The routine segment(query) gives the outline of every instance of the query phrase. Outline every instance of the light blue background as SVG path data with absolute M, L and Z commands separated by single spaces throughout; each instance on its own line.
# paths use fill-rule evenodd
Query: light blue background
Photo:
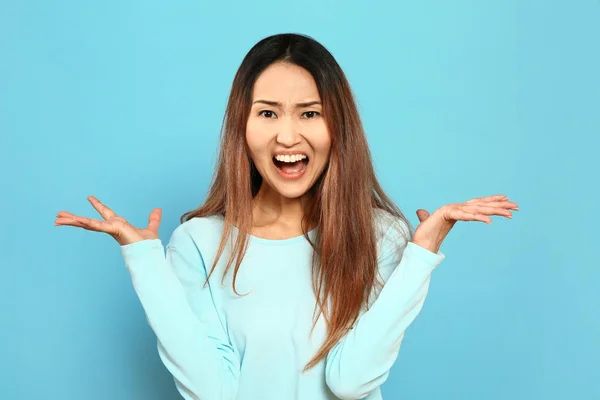
M 218 134 L 231 81 L 241 59 L 256 41 L 275 32 L 303 32 L 322 42 L 340 62 L 355 90 L 381 182 L 415 224 L 417 207 L 432 211 L 443 204 L 503 192 L 519 203 L 521 210 L 512 221 L 496 218 L 493 224 L 465 223 L 457 225 L 442 247 L 448 258 L 435 273 L 424 309 L 407 333 L 399 358 L 383 388 L 385 399 L 600 399 L 600 275 L 598 257 L 598 136 L 600 132 L 600 4 L 597 0 L 564 1 L 346 1 L 95 1 L 3 1 L 0 6 L 0 142 L 2 258 L 0 399 L 178 399 L 171 378 L 157 356 L 155 339 L 134 292 L 116 242 L 107 235 L 52 225 L 58 210 L 97 217 L 85 198 L 92 193 L 136 225 L 145 224 L 152 207 L 164 208 L 161 238 L 167 242 L 182 213 L 202 203 L 216 156 Z

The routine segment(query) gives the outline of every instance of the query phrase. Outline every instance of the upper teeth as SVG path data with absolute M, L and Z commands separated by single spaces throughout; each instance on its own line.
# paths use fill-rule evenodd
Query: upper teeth
M 307 156 L 303 154 L 298 154 L 296 155 L 277 155 L 276 154 L 275 159 L 281 162 L 296 162 L 304 159 L 308 157 Z

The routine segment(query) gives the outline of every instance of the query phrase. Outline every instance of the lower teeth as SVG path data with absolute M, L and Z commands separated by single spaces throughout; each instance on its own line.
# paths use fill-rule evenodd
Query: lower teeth
M 287 174 L 295 174 L 299 173 L 303 171 L 307 163 L 306 161 L 302 160 L 292 163 L 288 163 L 276 160 L 274 160 L 274 163 L 277 168 L 283 172 Z

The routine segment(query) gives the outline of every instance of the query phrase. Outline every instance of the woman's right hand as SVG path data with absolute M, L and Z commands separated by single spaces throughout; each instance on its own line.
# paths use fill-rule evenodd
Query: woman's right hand
M 130 224 L 123 218 L 117 215 L 109 208 L 103 204 L 92 195 L 87 198 L 95 209 L 97 210 L 104 220 L 97 220 L 79 216 L 73 214 L 65 211 L 61 211 L 57 213 L 57 218 L 55 222 L 55 226 L 65 225 L 79 227 L 87 230 L 106 233 L 113 237 L 121 246 L 131 244 L 142 240 L 157 239 L 162 214 L 162 210 L 159 208 L 154 209 L 150 214 L 148 227 L 141 229 L 135 227 Z

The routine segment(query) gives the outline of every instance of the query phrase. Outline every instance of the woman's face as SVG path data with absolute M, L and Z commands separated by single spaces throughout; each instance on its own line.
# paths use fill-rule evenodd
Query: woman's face
M 328 161 L 331 144 L 330 135 L 322 114 L 322 104 L 316 84 L 311 74 L 304 69 L 293 64 L 277 62 L 271 65 L 259 76 L 253 88 L 252 105 L 246 128 L 246 138 L 250 151 L 250 155 L 265 184 L 286 198 L 298 198 L 307 192 L 323 171 Z

